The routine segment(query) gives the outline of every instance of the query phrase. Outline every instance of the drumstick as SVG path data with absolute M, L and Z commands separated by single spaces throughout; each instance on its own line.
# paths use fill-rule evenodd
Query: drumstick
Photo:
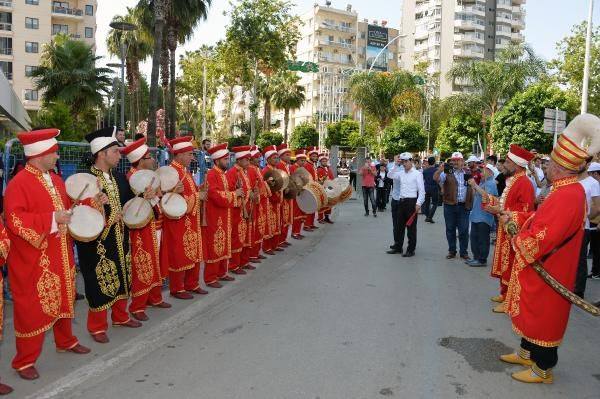
M 163 205 L 163 206 L 166 205 L 173 196 L 172 194 L 171 196 L 169 196 Z M 178 182 L 177 184 L 181 183 L 183 180 L 183 176 Z
M 135 216 L 138 217 L 139 213 L 140 212 L 142 207 L 144 203 L 144 201 L 142 201 L 138 207 L 137 212 L 136 210 Z M 145 191 L 152 187 L 155 180 L 155 177 L 152 177 L 150 184 L 146 187 Z
M 86 183 L 84 187 L 79 194 L 77 198 L 71 206 L 69 210 L 73 210 L 75 206 L 79 203 L 84 193 L 88 188 L 89 187 L 89 183 Z

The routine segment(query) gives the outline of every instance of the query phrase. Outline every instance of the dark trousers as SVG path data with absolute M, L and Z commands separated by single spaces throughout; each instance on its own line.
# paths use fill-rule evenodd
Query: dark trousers
M 530 352 L 531 356 L 531 360 L 542 370 L 547 370 L 552 368 L 557 365 L 558 360 L 558 356 L 557 351 L 558 347 L 543 347 L 530 342 L 523 338 L 521 340 L 521 348 L 522 348 Z
M 410 226 L 406 226 L 407 221 L 414 215 L 417 198 L 406 198 L 406 199 L 394 200 L 392 198 L 392 211 L 395 247 L 399 250 L 403 250 L 404 238 L 406 233 L 408 240 L 407 253 L 414 252 L 416 247 L 417 229 L 417 218 L 415 218 Z
M 379 211 L 383 211 L 386 207 L 387 201 L 387 194 L 388 190 L 384 187 L 377 187 L 376 196 L 376 204 L 377 208 Z
M 425 200 L 423 206 L 423 212 L 428 219 L 432 219 L 438 206 L 439 196 L 439 189 L 434 191 L 426 191 Z
M 368 203 L 371 202 L 372 208 L 374 215 L 376 212 L 376 204 L 374 194 L 374 187 L 364 187 L 363 185 L 362 190 L 363 197 L 364 203 L 365 213 L 369 213 Z
M 349 177 L 350 175 L 349 184 L 353 186 L 353 187 L 356 192 L 356 186 L 357 176 L 356 172 L 350 172 Z
M 473 254 L 473 259 L 482 263 L 487 263 L 487 259 L 489 254 L 490 246 L 490 237 L 491 227 L 487 223 L 483 222 L 472 222 L 471 225 L 470 237 L 471 245 L 471 250 Z
M 446 227 L 446 235 L 449 248 L 449 253 L 454 254 L 457 252 L 456 245 L 456 232 L 458 229 L 459 242 L 460 256 L 468 256 L 469 217 L 469 210 L 466 209 L 464 204 L 460 204 L 452 205 L 444 204 L 444 216 Z
M 588 251 L 588 247 L 590 236 L 590 230 L 584 230 L 584 234 L 581 247 L 579 259 L 579 263 L 577 271 L 575 287 L 574 293 L 582 298 L 584 298 L 588 273 L 587 259 Z
M 600 231 L 593 227 L 590 231 L 590 244 L 593 258 L 592 263 L 592 267 L 591 274 L 596 276 L 600 276 Z

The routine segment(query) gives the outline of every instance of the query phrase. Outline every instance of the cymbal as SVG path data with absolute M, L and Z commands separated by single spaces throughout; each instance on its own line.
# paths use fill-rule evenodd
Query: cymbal
M 302 190 L 302 186 L 298 185 L 299 184 L 295 181 L 297 180 L 293 178 L 289 180 L 288 188 L 284 189 L 283 194 L 284 198 L 288 199 L 292 199 L 296 197 Z
M 302 188 L 312 180 L 310 173 L 304 168 L 303 167 L 299 167 L 292 173 L 291 180 L 294 180 L 298 186 Z
M 283 183 L 284 185 L 282 174 L 277 170 L 268 170 L 263 177 L 264 181 L 268 184 L 272 192 L 276 192 L 280 191 L 283 187 Z

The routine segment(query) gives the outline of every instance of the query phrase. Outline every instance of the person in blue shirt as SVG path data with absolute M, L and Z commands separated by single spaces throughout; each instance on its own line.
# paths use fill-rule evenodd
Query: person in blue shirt
M 470 237 L 473 260 L 465 262 L 472 267 L 483 267 L 487 266 L 487 260 L 490 249 L 490 236 L 492 231 L 495 227 L 495 220 L 493 215 L 483 210 L 482 207 L 483 198 L 488 195 L 498 196 L 497 188 L 494 176 L 494 171 L 491 165 L 487 164 L 482 172 L 482 178 L 479 186 L 473 178 L 467 182 L 475 190 L 475 195 L 472 209 L 470 215 L 471 228 Z
M 437 168 L 435 157 L 432 156 L 427 158 L 426 163 L 426 168 L 424 164 L 423 174 L 425 189 L 425 200 L 422 212 L 426 215 L 425 222 L 434 223 L 433 218 L 439 202 L 440 188 L 439 183 L 434 180 L 434 173 L 436 172 Z

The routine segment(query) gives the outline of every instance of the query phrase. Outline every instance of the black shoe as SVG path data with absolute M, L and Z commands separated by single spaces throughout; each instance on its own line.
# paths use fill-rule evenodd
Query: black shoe
M 369 212 L 367 212 L 363 215 L 365 216 L 369 216 Z
M 456 253 L 448 253 L 448 255 L 446 255 L 446 259 L 454 259 L 456 257 Z
M 376 218 L 377 216 L 376 212 L 373 212 L 373 217 Z
M 395 243 L 394 245 L 390 245 L 389 248 L 392 249 L 397 249 L 401 250 L 401 248 L 399 248 Z
M 403 257 L 411 257 L 415 256 L 415 253 L 413 252 L 408 252 L 408 251 L 401 256 Z
M 388 254 L 401 254 L 404 252 L 400 249 L 392 249 L 385 252 Z

